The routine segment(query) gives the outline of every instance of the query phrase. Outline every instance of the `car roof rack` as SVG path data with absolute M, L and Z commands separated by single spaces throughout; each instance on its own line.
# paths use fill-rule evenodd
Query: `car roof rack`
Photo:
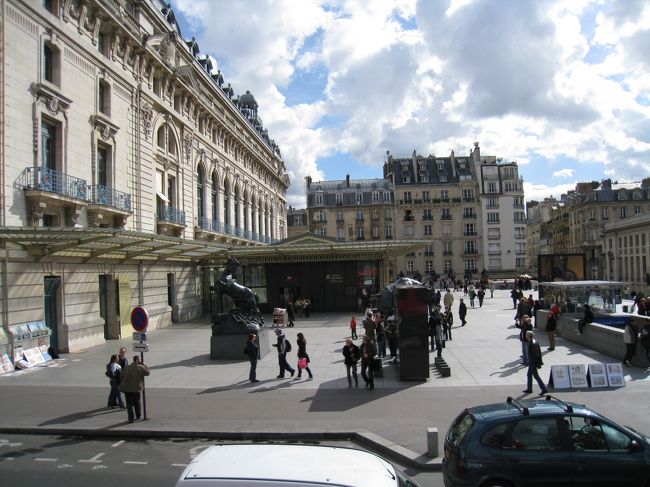
M 509 404 L 513 404 L 517 409 L 521 410 L 524 415 L 529 415 L 529 411 L 528 407 L 525 406 L 519 401 L 508 395 L 507 399 L 507 403 Z
M 546 401 L 554 401 L 559 403 L 564 407 L 565 411 L 569 413 L 573 413 L 573 406 L 560 399 L 556 397 L 549 394 L 545 397 Z

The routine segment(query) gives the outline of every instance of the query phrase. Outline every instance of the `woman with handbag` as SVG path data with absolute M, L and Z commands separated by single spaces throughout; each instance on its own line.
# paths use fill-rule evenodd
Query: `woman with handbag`
M 366 384 L 366 388 L 374 389 L 374 377 L 373 364 L 377 351 L 375 346 L 367 335 L 364 335 L 360 346 L 361 360 L 361 374 Z
M 297 341 L 298 349 L 297 353 L 298 361 L 298 374 L 295 380 L 301 379 L 303 368 L 307 372 L 309 376 L 307 380 L 312 380 L 313 376 L 311 371 L 309 367 L 310 360 L 308 355 L 306 351 L 306 340 L 302 332 L 298 332 L 297 335 Z

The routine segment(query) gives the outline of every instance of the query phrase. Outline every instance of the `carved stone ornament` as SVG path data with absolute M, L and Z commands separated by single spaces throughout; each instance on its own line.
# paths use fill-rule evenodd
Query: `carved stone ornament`
M 48 111 L 54 115 L 56 115 L 59 111 L 59 101 L 57 98 L 53 97 L 48 100 L 46 104 Z
M 190 160 L 191 156 L 191 152 L 193 140 L 193 138 L 191 134 L 185 134 L 183 138 L 183 147 L 185 155 L 188 161 Z
M 152 127 L 153 114 L 154 114 L 152 105 L 145 101 L 141 103 L 140 111 L 142 123 L 142 129 L 144 134 L 146 138 L 151 138 L 153 125 Z
M 111 137 L 111 130 L 109 126 L 107 125 L 106 125 L 101 132 L 101 137 L 104 141 L 108 141 Z
M 52 115 L 56 115 L 61 111 L 66 111 L 69 107 L 72 101 L 58 92 L 55 88 L 42 83 L 33 83 L 30 88 L 36 101 L 40 100 L 45 105 L 47 109 Z

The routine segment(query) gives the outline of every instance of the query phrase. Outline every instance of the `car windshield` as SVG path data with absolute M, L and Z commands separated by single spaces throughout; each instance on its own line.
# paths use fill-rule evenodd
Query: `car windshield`
M 474 424 L 475 421 L 472 415 L 467 411 L 465 411 L 458 417 L 450 429 L 448 435 L 448 440 L 453 446 L 457 448 L 460 444 L 466 435 L 470 430 Z

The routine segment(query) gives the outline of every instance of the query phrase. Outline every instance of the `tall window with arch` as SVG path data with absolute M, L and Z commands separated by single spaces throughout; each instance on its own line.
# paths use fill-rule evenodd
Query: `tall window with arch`
M 199 227 L 204 227 L 205 223 L 204 197 L 205 187 L 205 179 L 203 166 L 199 164 L 197 175 L 197 183 L 196 187 L 197 197 L 197 214 Z
M 224 211 L 223 220 L 225 225 L 231 225 L 230 216 L 230 210 L 231 206 L 230 195 L 230 185 L 228 179 L 224 183 L 224 206 L 223 204 Z
M 212 177 L 211 192 L 211 211 L 212 225 L 215 225 L 219 221 L 218 206 L 218 182 L 216 173 L 213 173 Z

